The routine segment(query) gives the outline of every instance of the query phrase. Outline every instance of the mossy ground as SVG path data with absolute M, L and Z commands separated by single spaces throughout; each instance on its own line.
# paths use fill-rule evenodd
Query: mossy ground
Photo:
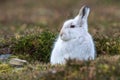
M 120 75 L 120 41 L 120 22 L 119 24 L 120 18 L 120 14 L 119 16 L 120 11 L 119 9 L 120 5 L 120 1 L 118 0 L 105 0 L 107 1 L 101 0 L 102 1 L 94 0 L 85 0 L 87 1 L 81 0 L 75 0 L 77 1 L 71 0 L 72 1 L 66 0 L 62 0 L 58 2 L 58 1 L 54 0 L 49 2 L 40 0 L 36 1 L 28 0 L 1 0 L 0 3 L 0 54 L 12 54 L 11 58 L 14 57 L 18 57 L 18 58 L 27 60 L 30 63 L 20 68 L 16 68 L 8 64 L 9 60 L 5 62 L 0 61 L 0 80 L 118 80 L 120 79 L 119 75 Z M 90 61 L 84 62 L 82 61 L 68 60 L 68 64 L 64 65 L 51 66 L 49 63 L 50 54 L 53 47 L 54 42 L 61 28 L 63 23 L 66 19 L 73 18 L 77 13 L 79 9 L 82 5 L 87 5 L 91 7 L 91 12 L 89 18 L 89 31 L 93 37 L 95 43 L 97 55 L 97 57 L 94 61 Z M 59 3 L 57 4 L 54 3 Z

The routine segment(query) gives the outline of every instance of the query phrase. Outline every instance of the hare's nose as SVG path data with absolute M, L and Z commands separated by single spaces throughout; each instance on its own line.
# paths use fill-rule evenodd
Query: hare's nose
M 60 36 L 63 36 L 64 33 L 62 29 L 60 32 Z

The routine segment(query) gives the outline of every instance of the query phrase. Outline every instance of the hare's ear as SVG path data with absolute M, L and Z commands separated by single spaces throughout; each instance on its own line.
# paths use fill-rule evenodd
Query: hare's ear
M 83 6 L 80 10 L 79 15 L 82 19 L 83 18 L 87 19 L 88 15 L 89 17 L 90 8 L 87 6 Z

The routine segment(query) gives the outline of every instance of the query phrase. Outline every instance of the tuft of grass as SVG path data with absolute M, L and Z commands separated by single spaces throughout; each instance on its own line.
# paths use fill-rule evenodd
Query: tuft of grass
M 17 55 L 21 54 L 26 57 L 23 58 L 29 57 L 29 60 L 38 60 L 42 62 L 48 62 L 49 60 L 50 55 L 53 43 L 55 39 L 55 34 L 51 33 L 53 32 L 48 31 L 44 31 L 40 34 L 28 35 L 21 37 L 17 40 L 15 41 L 11 48 L 12 49 L 12 53 Z
M 120 38 L 119 37 L 117 38 L 110 38 L 106 36 L 96 36 L 95 38 L 94 36 L 95 44 L 98 56 L 100 54 L 104 54 L 113 55 L 120 54 Z

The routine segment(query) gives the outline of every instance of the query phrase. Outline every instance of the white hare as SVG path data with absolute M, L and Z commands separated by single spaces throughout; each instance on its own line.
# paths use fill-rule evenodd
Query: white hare
M 54 65 L 55 64 L 64 64 L 66 63 L 66 59 L 70 59 L 85 60 L 94 60 L 95 58 L 95 49 L 93 40 L 91 36 L 88 32 L 88 25 L 87 20 L 90 10 L 87 6 L 83 6 L 80 10 L 79 14 L 73 19 L 72 19 L 65 21 L 65 22 L 61 30 L 56 42 L 55 43 L 54 47 L 52 51 L 50 62 L 50 63 Z

